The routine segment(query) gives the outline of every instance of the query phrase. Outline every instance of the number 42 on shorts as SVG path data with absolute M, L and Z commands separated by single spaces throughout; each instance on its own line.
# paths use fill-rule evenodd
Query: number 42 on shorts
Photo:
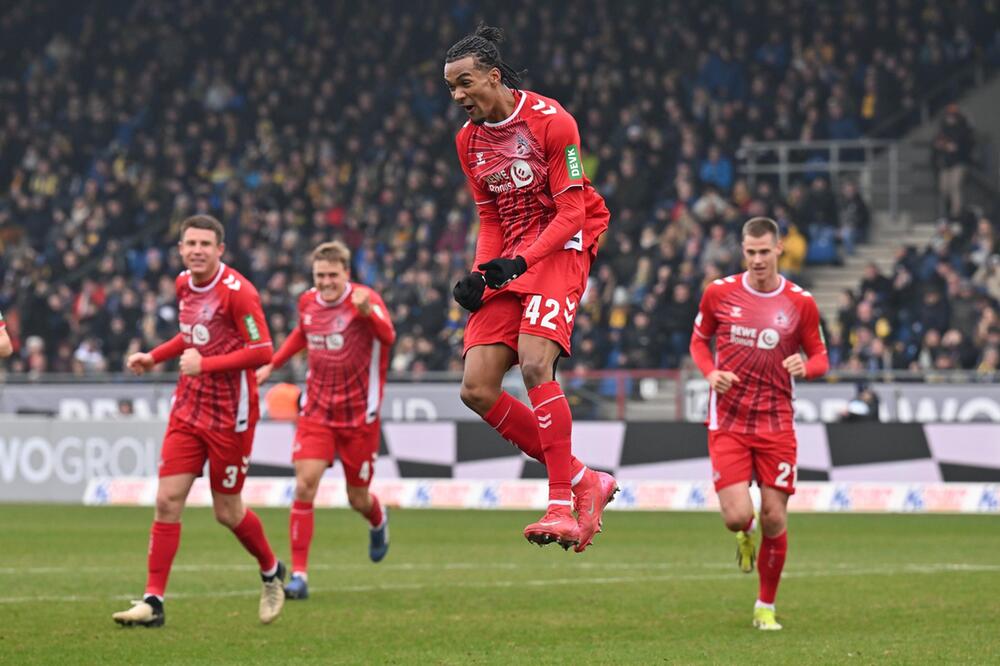
M 524 318 L 528 320 L 532 326 L 539 326 L 555 331 L 558 325 L 553 321 L 559 314 L 561 305 L 558 300 L 551 298 L 546 298 L 543 306 L 543 296 L 537 294 L 531 296 L 524 312 Z M 565 300 L 565 308 L 563 308 L 563 316 L 568 324 L 572 322 L 575 315 L 576 303 L 568 297 Z

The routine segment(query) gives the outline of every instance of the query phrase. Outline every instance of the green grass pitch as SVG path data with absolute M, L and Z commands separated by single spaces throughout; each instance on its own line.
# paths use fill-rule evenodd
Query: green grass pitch
M 259 585 L 253 561 L 207 509 L 188 509 L 168 592 L 166 625 L 163 629 L 119 628 L 109 617 L 139 595 L 145 580 L 145 554 L 152 509 L 0 505 L 0 664 L 85 664 L 300 663 L 429 664 L 511 663 L 612 664 L 655 663 L 995 663 L 1000 657 L 1000 518 L 982 516 L 852 515 L 792 515 L 789 558 L 777 604 L 784 632 L 758 632 L 750 624 L 757 578 L 736 571 L 734 540 L 714 514 L 610 512 L 594 546 L 583 555 L 529 545 L 521 535 L 522 526 L 538 517 L 533 512 L 393 510 L 390 555 L 379 565 L 368 562 L 366 524 L 348 511 L 318 510 L 310 573 L 311 600 L 289 603 L 274 625 L 260 626 L 256 614 Z M 273 544 L 288 561 L 287 510 L 260 510 Z

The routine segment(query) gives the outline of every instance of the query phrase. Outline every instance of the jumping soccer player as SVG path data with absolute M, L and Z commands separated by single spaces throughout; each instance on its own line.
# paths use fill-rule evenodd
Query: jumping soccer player
M 821 377 L 829 366 L 815 301 L 808 292 L 779 275 L 777 265 L 782 251 L 777 223 L 761 216 L 747 221 L 742 230 L 742 245 L 747 271 L 715 281 L 704 290 L 690 345 L 691 356 L 710 384 L 709 418 L 709 452 L 722 515 L 728 529 L 737 533 L 737 559 L 742 572 L 751 573 L 754 563 L 754 534 L 758 525 L 748 487 L 753 474 L 761 490 L 760 526 L 763 534 L 758 561 L 760 585 L 752 623 L 761 630 L 781 630 L 775 616 L 775 598 L 787 550 L 787 501 L 795 491 L 797 455 L 792 403 L 794 379 Z M 714 360 L 709 343 L 713 336 L 717 340 Z M 808 358 L 803 362 L 800 349 L 804 350 Z
M 524 528 L 525 538 L 542 546 L 553 541 L 582 553 L 600 529 L 604 508 L 618 490 L 613 476 L 588 469 L 571 454 L 572 419 L 569 405 L 553 375 L 559 356 L 568 356 L 575 313 L 602 233 L 608 228 L 609 211 L 583 171 L 576 120 L 553 99 L 519 89 L 520 75 L 501 59 L 498 46 L 504 38 L 500 29 L 480 25 L 476 32 L 460 40 L 447 51 L 444 76 L 454 102 L 463 107 L 469 118 L 456 137 L 457 154 L 478 208 L 480 224 L 474 270 L 455 285 L 454 299 L 472 313 L 465 331 L 462 400 L 502 436 L 548 468 L 550 505 L 543 519 Z M 502 390 L 503 374 L 518 363 L 535 412 Z
M 307 599 L 307 561 L 314 528 L 313 502 L 323 474 L 338 455 L 344 468 L 349 505 L 370 523 L 369 556 L 374 563 L 383 560 L 389 547 L 388 512 L 369 489 L 380 444 L 380 409 L 391 348 L 396 334 L 383 299 L 369 288 L 350 281 L 350 250 L 341 242 L 330 242 L 318 246 L 312 254 L 313 288 L 303 293 L 298 301 L 299 322 L 269 364 L 257 369 L 257 379 L 261 383 L 302 349 L 308 349 L 308 373 L 306 399 L 298 417 L 292 455 L 296 474 L 295 498 L 290 515 L 290 539 L 292 551 L 292 576 L 284 591 L 289 599 Z
M 138 376 L 169 359 L 180 357 L 180 375 L 161 454 L 155 513 L 148 550 L 148 575 L 144 598 L 125 611 L 114 613 L 113 619 L 121 625 L 163 626 L 164 622 L 164 595 L 171 566 L 180 541 L 181 515 L 194 480 L 200 475 L 207 458 L 215 518 L 231 529 L 246 550 L 258 560 L 263 584 L 259 607 L 259 620 L 267 625 L 279 615 L 284 602 L 284 565 L 274 556 L 258 516 L 242 503 L 241 492 L 247 472 L 258 413 L 258 391 L 253 370 L 271 360 L 272 344 L 257 291 L 246 278 L 220 261 L 225 248 L 223 226 L 211 216 L 197 215 L 182 222 L 179 249 L 186 270 L 176 278 L 180 334 L 149 352 L 138 352 L 128 357 L 126 366 Z

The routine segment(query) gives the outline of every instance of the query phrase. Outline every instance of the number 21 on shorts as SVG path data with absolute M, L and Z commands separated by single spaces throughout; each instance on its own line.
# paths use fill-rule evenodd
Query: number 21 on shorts
M 780 462 L 777 466 L 778 474 L 775 479 L 775 485 L 780 487 L 789 488 L 794 488 L 797 481 L 797 466 L 791 464 L 786 462 Z
M 552 330 L 556 330 L 557 326 L 553 320 L 559 315 L 560 304 L 557 300 L 550 298 L 546 299 L 543 307 L 542 300 L 543 296 L 535 294 L 531 297 L 524 312 L 524 318 L 528 320 L 532 326 L 540 326 Z M 538 319 L 541 318 L 540 324 Z M 541 310 L 545 310 L 544 314 Z

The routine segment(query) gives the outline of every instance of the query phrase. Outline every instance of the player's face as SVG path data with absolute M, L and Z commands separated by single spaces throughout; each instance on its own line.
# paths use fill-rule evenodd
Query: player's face
M 755 280 L 763 281 L 778 274 L 778 260 L 782 252 L 782 244 L 770 232 L 760 237 L 745 236 L 742 245 L 743 252 L 747 268 Z
M 477 68 L 474 56 L 469 56 L 445 64 L 444 77 L 454 102 L 464 108 L 473 124 L 481 124 L 487 120 L 491 111 L 497 105 L 501 83 L 499 69 L 493 68 L 487 71 Z
M 209 229 L 187 228 L 184 233 L 179 243 L 179 249 L 184 266 L 190 271 L 196 281 L 213 276 L 217 271 L 225 248 L 224 244 L 218 242 L 215 232 Z
M 340 262 L 334 262 L 323 260 L 317 260 L 313 264 L 314 285 L 323 300 L 329 302 L 338 300 L 343 294 L 349 279 L 349 270 Z

